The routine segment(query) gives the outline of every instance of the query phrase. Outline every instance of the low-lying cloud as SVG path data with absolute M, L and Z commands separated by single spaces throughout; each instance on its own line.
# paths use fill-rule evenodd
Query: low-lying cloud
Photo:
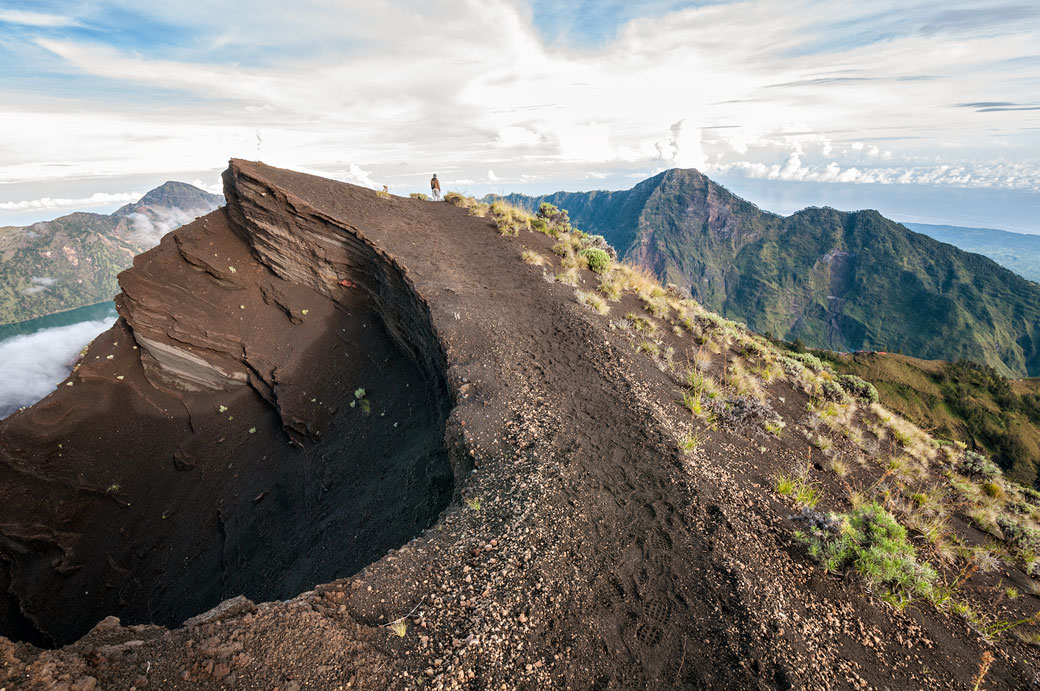
M 185 224 L 189 223 L 199 217 L 209 213 L 211 209 L 206 208 L 194 209 L 150 208 L 147 214 L 139 212 L 131 214 L 128 217 L 134 225 L 133 238 L 145 248 L 151 248 L 158 244 L 163 236 Z
M 79 352 L 99 334 L 112 325 L 113 319 L 102 319 L 46 329 L 32 334 L 13 337 L 0 342 L 0 418 L 5 417 L 23 406 L 31 405 L 46 396 L 69 374 Z
M 57 280 L 50 277 L 42 277 L 34 276 L 30 278 L 31 285 L 25 288 L 23 288 L 21 292 L 26 295 L 31 295 L 39 293 L 56 284 Z

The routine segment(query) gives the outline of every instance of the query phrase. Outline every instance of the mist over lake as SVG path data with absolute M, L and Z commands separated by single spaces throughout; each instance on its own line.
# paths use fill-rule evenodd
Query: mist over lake
M 0 418 L 6 417 L 21 407 L 31 405 L 48 395 L 70 372 L 80 351 L 98 335 L 113 324 L 116 314 L 110 303 L 73 311 L 83 320 L 54 326 L 49 324 L 68 320 L 70 316 L 54 315 L 18 325 L 22 329 L 31 332 L 7 337 L 0 341 Z

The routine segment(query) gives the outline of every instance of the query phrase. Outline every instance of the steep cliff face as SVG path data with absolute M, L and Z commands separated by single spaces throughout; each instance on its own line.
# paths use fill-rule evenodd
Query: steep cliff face
M 40 642 L 74 640 L 108 613 L 130 621 L 175 624 L 239 592 L 258 599 L 287 598 L 318 583 L 349 574 L 419 532 L 435 518 L 451 496 L 453 481 L 443 437 L 450 397 L 445 386 L 443 353 L 431 330 L 428 309 L 394 262 L 357 234 L 316 215 L 294 213 L 283 197 L 272 204 L 240 177 L 228 175 L 229 208 L 209 215 L 169 236 L 120 276 L 119 323 L 95 340 L 72 377 L 41 403 L 0 423 L 0 590 L 4 591 L 0 631 Z

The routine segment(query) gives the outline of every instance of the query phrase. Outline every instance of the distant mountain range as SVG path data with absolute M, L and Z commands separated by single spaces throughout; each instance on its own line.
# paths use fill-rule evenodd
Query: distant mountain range
M 981 255 L 969 253 L 910 230 L 872 210 L 848 213 L 829 208 L 808 208 L 786 217 L 763 211 L 694 170 L 671 169 L 624 191 L 562 192 L 540 197 L 509 195 L 506 201 L 532 210 L 545 200 L 568 210 L 575 225 L 588 232 L 602 235 L 625 257 L 688 291 L 708 308 L 746 323 L 755 331 L 836 351 L 900 351 L 923 359 L 969 359 L 990 365 L 1004 376 L 1040 375 L 1040 287 Z
M 1017 233 L 994 229 L 922 224 L 918 223 L 903 223 L 906 227 L 940 241 L 951 244 L 963 250 L 984 255 L 1028 279 L 1040 283 L 1040 235 Z
M 168 182 L 149 192 L 137 202 L 125 206 L 109 215 L 78 212 L 25 227 L 0 227 L 0 324 L 14 323 L 109 300 L 118 292 L 117 273 L 131 266 L 134 256 L 158 243 L 162 235 L 222 205 L 224 197 L 208 193 L 186 183 Z

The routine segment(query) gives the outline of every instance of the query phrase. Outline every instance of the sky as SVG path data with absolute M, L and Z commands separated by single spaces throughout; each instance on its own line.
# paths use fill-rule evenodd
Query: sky
M 470 194 L 625 188 L 668 167 L 696 168 L 762 207 L 785 214 L 808 205 L 877 209 L 898 220 L 980 226 L 1040 233 L 1040 9 L 1036 0 L 959 2 L 955 0 L 748 0 L 743 2 L 478 0 L 317 0 L 233 2 L 91 0 L 0 1 L 0 225 L 21 225 L 76 210 L 110 211 L 170 178 L 219 191 L 219 174 L 231 156 L 252 159 L 402 193 L 428 190 L 429 176 L 436 171 L 446 187 Z

